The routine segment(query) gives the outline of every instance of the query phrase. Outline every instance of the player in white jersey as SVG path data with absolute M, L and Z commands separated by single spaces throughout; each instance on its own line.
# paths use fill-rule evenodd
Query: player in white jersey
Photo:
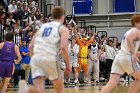
M 133 28 L 132 28 L 127 32 L 126 33 L 123 38 L 121 45 L 121 49 L 117 56 L 116 57 L 113 63 L 110 77 L 109 81 L 105 87 L 104 86 L 100 93 L 110 93 L 113 88 L 117 85 L 119 80 L 121 76 L 122 75 L 126 72 L 131 75 L 135 78 L 135 80 L 131 86 L 130 87 L 127 93 L 136 93 L 137 91 L 140 87 L 140 67 L 138 63 L 139 61 L 138 57 L 140 57 L 140 50 L 138 49 L 140 46 L 140 14 L 136 14 L 138 15 L 133 15 L 131 21 L 131 25 L 132 23 Z
M 29 89 L 27 86 L 25 82 L 24 81 L 20 81 L 19 84 L 19 93 L 44 93 L 44 80 L 46 77 L 50 80 L 51 80 L 54 86 L 56 93 L 64 93 L 64 87 L 63 78 L 61 70 L 60 65 L 57 58 L 60 49 L 66 63 L 66 71 L 69 72 L 70 72 L 71 68 L 70 67 L 68 53 L 68 48 L 67 43 L 68 45 L 68 40 L 69 32 L 67 28 L 62 25 L 64 21 L 64 9 L 61 7 L 55 7 L 52 11 L 52 16 L 54 20 L 53 22 L 50 22 L 42 25 L 42 27 L 40 29 L 33 38 L 30 45 L 30 54 L 32 58 L 31 59 L 31 66 L 33 82 L 33 87 L 32 85 Z
M 99 82 L 99 53 L 100 55 L 99 51 L 100 53 L 100 48 L 95 39 L 92 44 L 89 46 L 89 49 L 90 53 L 89 51 L 88 65 L 88 80 L 89 78 L 88 82 L 92 81 L 91 80 L 90 75 L 91 77 L 92 68 L 93 70 L 93 75 L 92 75 L 95 82 Z
M 79 49 L 79 45 L 76 44 L 76 42 L 75 38 L 72 38 L 71 44 L 68 45 L 68 49 L 70 62 L 71 69 L 73 66 L 75 75 L 75 79 L 74 83 L 77 84 L 78 82 L 78 57 Z M 70 82 L 70 74 L 68 75 L 69 79 L 68 82 Z

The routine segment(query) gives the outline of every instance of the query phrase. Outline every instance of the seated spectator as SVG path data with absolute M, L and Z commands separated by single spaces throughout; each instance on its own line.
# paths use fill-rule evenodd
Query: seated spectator
M 26 3 L 23 3 L 23 8 L 24 12 L 30 12 L 29 8 L 28 8 Z
M 8 11 L 11 13 L 15 13 L 17 9 L 16 1 L 14 0 L 11 2 L 13 3 L 8 6 Z
M 30 63 L 29 51 L 29 47 L 27 45 L 26 40 L 22 40 L 22 45 L 20 49 L 20 54 L 21 52 L 22 59 L 20 63 L 21 63 L 21 69 L 25 70 L 25 79 L 28 83 L 28 80 L 30 72 L 30 67 L 29 63 Z
M 21 33 L 22 32 L 22 28 L 20 26 L 20 20 L 17 20 L 15 25 L 14 32 L 17 33 Z
M 35 25 L 36 20 L 36 16 L 35 18 L 34 13 L 31 13 L 30 15 L 26 20 L 27 23 L 29 23 L 29 25 Z
M 10 27 L 13 27 L 14 23 L 16 23 L 16 22 L 13 18 L 13 14 L 11 13 L 9 13 L 9 15 L 6 21 L 6 25 Z

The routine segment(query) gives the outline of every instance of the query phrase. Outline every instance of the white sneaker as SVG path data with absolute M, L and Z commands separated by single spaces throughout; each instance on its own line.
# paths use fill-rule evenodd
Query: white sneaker
M 99 83 L 99 80 L 96 80 L 93 82 L 98 83 Z
M 19 80 L 19 92 L 17 93 L 27 93 L 29 89 L 29 87 L 26 82 L 25 80 L 21 80 L 20 82 Z
M 77 80 L 74 81 L 75 84 L 79 84 L 79 81 Z
M 106 79 L 102 77 L 101 76 L 99 80 L 101 80 L 102 81 Z

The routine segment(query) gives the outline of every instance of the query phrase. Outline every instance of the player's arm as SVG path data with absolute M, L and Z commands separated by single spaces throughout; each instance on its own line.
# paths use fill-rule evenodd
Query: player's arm
M 23 47 L 22 49 L 21 47 L 20 52 L 23 56 L 28 56 L 29 54 L 29 52 L 24 52 Z
M 23 57 L 24 56 L 28 56 L 29 54 L 29 52 L 25 53 L 27 52 L 22 52 Z
M 65 27 L 61 27 L 60 30 L 60 34 L 61 38 L 60 45 L 62 55 L 65 61 L 67 67 L 70 67 L 69 59 L 68 50 L 68 42 L 69 32 L 67 28 Z
M 22 59 L 19 48 L 16 44 L 15 47 L 15 52 L 17 57 L 17 61 L 16 59 L 15 62 L 16 64 L 20 62 Z
M 139 31 L 133 31 L 127 35 L 126 40 L 128 47 L 132 56 L 132 59 L 134 63 L 138 62 L 139 61 L 138 56 L 138 54 L 136 53 L 134 53 L 134 39 L 135 41 L 138 36 L 139 38 L 140 33 L 139 35 Z
M 2 48 L 2 43 L 0 43 L 0 51 Z
M 92 36 L 90 40 L 87 42 L 88 46 L 93 42 L 94 38 L 94 36 Z
M 78 45 L 82 45 L 82 41 L 81 43 L 79 36 L 78 37 L 78 33 L 74 34 L 76 35 L 76 41 Z
M 137 32 L 133 31 L 127 35 L 126 40 L 129 50 L 132 56 L 134 53 L 134 40 L 135 40 L 137 36 L 136 37 L 136 33 Z
M 29 46 L 29 56 L 32 57 L 33 53 L 34 42 L 36 37 L 38 33 L 38 30 L 33 37 Z
M 5 43 L 0 43 L 0 50 L 3 48 L 4 44 Z

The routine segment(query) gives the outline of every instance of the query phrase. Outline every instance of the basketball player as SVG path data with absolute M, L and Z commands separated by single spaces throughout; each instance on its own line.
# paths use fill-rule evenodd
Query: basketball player
M 3 79 L 4 83 L 3 81 L 3 86 L 1 92 L 1 93 L 5 93 L 7 89 L 8 84 L 12 76 L 14 68 L 14 63 L 19 63 L 21 61 L 21 57 L 20 52 L 18 46 L 13 43 L 14 36 L 13 33 L 9 32 L 11 33 L 7 33 L 5 36 L 5 42 L 1 43 L 0 46 L 0 77 Z M 15 59 L 17 55 L 17 60 L 15 60 Z
M 135 78 L 135 80 L 131 86 L 130 87 L 128 91 L 128 93 L 136 93 L 137 91 L 140 87 L 140 67 L 138 63 L 139 59 L 137 58 L 140 57 L 140 51 L 138 51 L 138 49 L 140 46 L 140 14 L 136 14 L 138 15 L 133 15 L 131 21 L 131 25 L 132 23 L 133 28 L 132 28 L 127 32 L 126 33 L 123 38 L 121 45 L 121 49 L 117 56 L 116 57 L 113 63 L 110 77 L 109 81 L 105 87 L 103 87 L 102 91 L 101 89 L 101 93 L 110 93 L 113 88 L 118 84 L 119 79 L 121 76 L 122 75 L 126 72 L 131 75 Z
M 72 69 L 72 66 L 74 68 L 75 78 L 74 83 L 77 84 L 79 83 L 78 78 L 78 55 L 79 49 L 79 45 L 76 44 L 76 41 L 74 37 L 73 37 L 71 42 L 72 43 L 68 45 L 68 49 L 70 61 L 70 65 Z M 68 81 L 70 84 L 70 73 L 68 76 L 69 80 Z
M 57 58 L 60 48 L 64 59 L 65 59 L 66 64 L 66 68 L 67 72 L 70 72 L 71 68 L 70 67 L 68 55 L 68 40 L 69 32 L 67 28 L 62 25 L 64 21 L 64 9 L 61 7 L 55 7 L 52 11 L 52 16 L 54 20 L 53 22 L 48 22 L 50 23 L 43 24 L 39 31 L 38 31 L 32 40 L 31 44 L 30 45 L 30 55 L 32 56 L 31 61 L 31 66 L 33 82 L 33 86 L 28 89 L 28 87 L 25 81 L 20 81 L 19 84 L 19 93 L 44 93 L 44 80 L 46 76 L 49 80 L 51 80 L 54 86 L 56 93 L 64 93 L 64 87 L 62 75 L 60 66 L 59 62 L 57 62 Z
M 100 53 L 100 48 L 97 42 L 95 41 L 97 40 L 93 40 L 93 42 L 89 47 L 89 49 L 90 53 L 89 51 L 88 65 L 88 77 L 90 80 L 90 76 L 93 68 L 93 72 L 94 71 L 92 76 L 93 76 L 94 81 L 98 83 L 99 81 L 99 53 L 100 55 L 99 51 Z M 90 83 L 91 80 L 87 81 Z

